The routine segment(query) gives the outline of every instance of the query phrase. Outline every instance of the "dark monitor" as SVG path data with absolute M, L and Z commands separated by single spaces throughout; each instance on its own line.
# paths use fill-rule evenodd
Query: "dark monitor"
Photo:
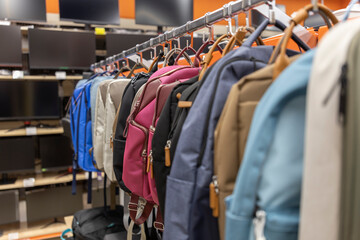
M 89 69 L 90 65 L 96 61 L 96 57 L 95 53 L 96 49 L 96 43 L 95 34 L 92 32 L 80 32 L 60 31 L 56 31 L 33 29 L 29 29 L 29 63 L 31 69 L 60 69 L 64 70 L 69 69 L 77 69 L 84 70 Z
M 0 82 L 0 102 L 2 103 L 0 106 L 0 121 L 8 120 L 31 120 L 54 119 L 60 119 L 60 101 L 58 95 L 58 81 L 32 81 L 18 80 L 4 81 L 6 80 Z
M 109 24 L 120 25 L 120 20 L 118 0 L 59 0 L 60 14 L 60 19 L 66 21 L 71 21 L 79 23 L 92 24 Z
M 152 25 L 161 26 L 179 26 L 184 24 L 189 21 L 193 20 L 193 0 L 135 0 L 135 10 L 136 24 Z
M 20 27 L 16 26 L 0 26 L 0 66 L 9 67 L 21 67 L 22 65 L 22 53 L 21 32 Z
M 43 171 L 51 170 L 66 169 L 72 165 L 72 159 L 73 151 L 71 148 L 71 143 L 70 139 L 64 136 L 60 135 L 55 135 L 53 136 L 39 136 L 39 144 L 41 164 Z
M 7 173 L 23 171 L 27 171 L 29 170 L 34 171 L 35 167 L 35 142 L 33 137 L 7 137 L 5 138 L 0 138 L 0 173 Z
M 120 53 L 125 50 L 127 50 L 133 47 L 137 44 L 141 44 L 147 41 L 151 38 L 157 37 L 157 35 L 134 34 L 125 34 L 111 33 L 107 33 L 106 36 L 106 44 L 107 56 L 112 56 Z M 142 56 L 146 59 L 150 59 L 150 51 L 145 51 Z
M 0 19 L 6 20 L 23 21 L 37 21 L 46 22 L 46 7 L 45 0 L 0 0 Z

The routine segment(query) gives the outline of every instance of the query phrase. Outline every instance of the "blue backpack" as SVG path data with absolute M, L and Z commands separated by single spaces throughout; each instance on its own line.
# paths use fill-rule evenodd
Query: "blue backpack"
M 303 168 L 303 161 L 306 90 L 312 67 L 312 63 L 315 51 L 311 50 L 303 55 L 284 70 L 266 92 L 256 108 L 253 118 L 242 163 L 237 178 L 233 194 L 226 198 L 226 231 L 225 236 L 227 240 L 239 239 L 244 240 L 256 239 L 277 240 L 296 240 L 298 236 L 299 214 L 302 176 Z
M 88 80 L 83 80 L 78 83 L 75 89 L 71 100 L 70 111 L 71 132 L 74 149 L 73 166 L 73 186 L 72 191 L 74 195 L 76 192 L 76 171 L 79 167 L 84 170 L 89 171 L 89 179 L 92 179 L 92 175 L 91 172 L 100 172 L 95 166 L 96 166 L 93 156 L 91 152 L 92 146 L 91 105 L 90 92 L 92 84 L 92 79 Z M 88 202 L 92 201 L 91 200 L 91 191 L 89 191 Z M 90 188 L 91 190 L 91 181 L 88 182 Z
M 214 137 L 213 133 L 231 87 L 244 76 L 249 74 L 267 65 L 267 63 L 273 51 L 273 46 L 268 46 L 250 47 L 253 43 L 269 23 L 267 19 L 258 28 L 247 40 L 240 48 L 231 52 L 219 60 L 209 71 L 210 71 L 206 78 L 202 80 L 202 85 L 196 98 L 184 123 L 175 154 L 170 174 L 167 178 L 165 212 L 165 224 L 164 239 L 177 239 L 181 240 L 192 239 L 219 239 L 217 219 L 212 216 L 212 211 L 209 206 L 209 186 L 213 172 L 212 160 L 213 158 L 213 141 Z

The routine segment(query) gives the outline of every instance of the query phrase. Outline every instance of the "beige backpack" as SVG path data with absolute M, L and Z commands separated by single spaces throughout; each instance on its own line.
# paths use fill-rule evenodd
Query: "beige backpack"
M 114 80 L 109 83 L 107 87 L 106 97 L 105 104 L 105 114 L 103 115 L 104 119 L 104 128 L 103 151 L 103 156 L 104 170 L 108 177 L 110 181 L 116 181 L 115 174 L 113 168 L 113 152 L 111 147 L 113 127 L 116 116 L 117 109 L 121 106 L 121 102 L 124 91 L 127 85 L 130 81 L 130 79 L 117 79 L 119 80 Z

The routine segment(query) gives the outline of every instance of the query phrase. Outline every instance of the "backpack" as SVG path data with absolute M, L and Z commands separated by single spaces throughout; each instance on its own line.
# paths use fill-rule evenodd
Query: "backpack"
M 95 110 L 96 102 L 97 92 L 99 85 L 102 81 L 107 80 L 113 79 L 113 77 L 111 76 L 98 76 L 91 81 L 93 82 L 92 84 L 90 92 L 91 104 L 92 108 L 91 109 L 91 119 L 93 120 L 92 123 L 92 133 L 94 134 L 94 126 L 95 120 L 94 122 L 95 116 Z M 94 139 L 94 135 L 93 136 Z
M 75 240 L 103 240 L 106 235 L 113 233 L 126 232 L 126 230 L 123 224 L 123 207 L 117 205 L 115 210 L 111 210 L 107 206 L 106 210 L 102 207 L 87 209 L 82 210 L 75 213 L 72 224 L 73 235 Z
M 300 239 L 352 239 L 347 235 L 340 235 L 347 228 L 356 223 L 354 218 L 347 222 L 341 217 L 347 210 L 353 214 L 357 212 L 356 208 L 352 208 L 350 203 L 343 204 L 344 192 L 349 188 L 348 184 L 356 182 L 353 178 L 344 185 L 346 177 L 352 176 L 351 172 L 343 172 L 347 163 L 352 172 L 357 166 L 348 162 L 352 158 L 344 158 L 343 151 L 348 147 L 356 143 L 354 139 L 344 143 L 344 129 L 343 120 L 345 114 L 344 109 L 354 102 L 345 100 L 347 91 L 352 91 L 358 79 L 347 79 L 348 64 L 356 63 L 354 59 L 349 60 L 349 55 L 353 53 L 349 48 L 355 36 L 358 36 L 360 30 L 359 19 L 338 24 L 325 35 L 319 45 L 314 61 L 314 68 L 309 81 L 307 100 L 306 132 L 303 186 L 301 209 Z M 357 128 L 353 128 L 345 134 L 355 134 Z M 346 156 L 356 156 L 355 151 Z M 354 195 L 351 195 L 350 201 L 354 201 Z M 354 190 L 349 190 L 354 194 Z
M 118 80 L 114 80 L 108 85 L 106 94 L 105 109 L 105 113 L 103 117 L 104 119 L 104 131 L 103 150 L 103 154 L 104 170 L 108 177 L 110 181 L 116 181 L 116 180 L 113 168 L 113 152 L 111 148 L 112 131 L 114 122 L 115 121 L 115 117 L 117 110 L 122 103 L 122 99 L 125 88 L 130 81 L 130 79 L 120 79 Z
M 154 73 L 145 85 L 142 93 L 133 110 L 129 116 L 127 122 L 127 128 L 125 131 L 127 138 L 125 147 L 123 169 L 123 180 L 125 184 L 132 193 L 131 200 L 129 205 L 130 215 L 133 221 L 139 225 L 146 220 L 156 202 L 156 189 L 151 189 L 149 181 L 155 181 L 151 176 L 150 166 L 152 161 L 148 157 L 149 143 L 151 140 L 156 122 L 156 115 L 160 112 L 156 110 L 161 108 L 161 103 L 164 103 L 167 97 L 166 92 L 170 93 L 166 86 L 175 82 L 184 81 L 198 74 L 199 68 L 192 68 L 188 66 L 178 66 L 176 65 L 163 68 Z M 145 202 L 144 210 L 141 218 L 136 219 L 136 215 L 139 198 L 140 196 L 142 199 L 139 204 L 143 206 Z
M 196 76 L 187 81 L 181 83 L 174 87 L 165 104 L 162 111 L 157 124 L 152 141 L 152 152 L 154 177 L 156 186 L 159 204 L 162 216 L 164 215 L 166 180 L 166 178 L 170 171 L 171 164 L 171 160 L 175 150 L 177 141 L 174 141 L 173 135 L 174 135 L 175 128 L 179 122 L 180 111 L 181 111 L 185 108 L 178 108 L 178 102 L 186 96 L 189 95 L 185 91 L 195 84 L 198 86 L 200 82 L 198 82 L 198 76 Z M 168 156 L 165 161 L 165 147 Z M 178 97 L 180 93 L 181 95 L 180 99 Z
M 113 81 L 113 79 L 109 79 L 101 82 L 98 87 L 96 99 L 95 112 L 93 140 L 94 144 L 94 150 L 93 148 L 94 158 L 95 158 L 97 163 L 97 166 L 101 171 L 104 167 L 104 146 L 103 148 L 104 142 L 105 120 L 105 113 L 106 95 L 108 88 L 109 84 Z
M 129 193 L 130 192 L 125 185 L 122 179 L 123 165 L 124 152 L 125 148 L 126 138 L 123 134 L 126 125 L 126 121 L 130 113 L 132 103 L 140 87 L 144 85 L 150 76 L 150 74 L 140 73 L 133 77 L 126 87 L 123 94 L 122 103 L 118 111 L 119 111 L 117 121 L 113 124 L 116 124 L 116 128 L 113 139 L 113 166 L 116 178 L 119 184 L 120 188 Z
M 360 192 L 359 193 L 360 179 L 360 174 L 359 161 L 360 157 L 358 148 L 359 144 L 359 138 L 360 134 L 357 126 L 359 122 L 359 112 L 358 108 L 359 98 L 359 68 L 358 68 L 360 48 L 359 47 L 360 35 L 358 31 L 352 42 L 348 52 L 346 81 L 346 106 L 344 114 L 343 151 L 342 167 L 341 198 L 340 221 L 342 225 L 340 227 L 340 235 L 339 239 L 344 239 L 355 240 L 360 238 L 360 231 L 358 227 L 360 222 L 359 213 Z
M 100 172 L 96 167 L 96 163 L 92 154 L 91 149 L 93 148 L 92 139 L 92 135 L 91 106 L 90 91 L 92 84 L 92 80 L 85 80 L 78 83 L 71 99 L 70 108 L 69 110 L 70 116 L 72 142 L 74 147 L 73 168 L 72 195 L 76 193 L 76 171 L 79 167 L 85 171 L 89 171 L 88 190 L 88 203 L 91 203 L 92 194 L 92 172 Z
M 203 83 L 191 108 L 188 116 L 184 122 L 169 176 L 168 175 L 166 188 L 165 223 L 164 239 L 218 239 L 219 235 L 217 225 L 217 219 L 212 217 L 211 210 L 209 206 L 209 191 L 208 187 L 211 180 L 212 172 L 212 157 L 208 155 L 204 156 L 204 153 L 208 154 L 212 148 L 213 134 L 217 120 L 220 114 L 231 86 L 235 83 L 242 77 L 265 66 L 273 51 L 273 46 L 261 46 L 252 48 L 251 46 L 268 24 L 268 20 L 265 20 L 259 27 L 246 41 L 240 48 L 229 53 L 216 62 L 211 70 L 209 68 L 207 77 L 202 79 Z M 200 174 L 196 172 L 203 170 L 205 171 Z
M 244 77 L 232 87 L 215 130 L 214 137 L 214 174 L 212 177 L 212 181 L 209 187 L 210 206 L 212 209 L 213 216 L 218 218 L 220 238 L 224 240 L 225 226 L 225 204 L 224 199 L 232 193 L 234 187 L 237 174 L 240 167 L 253 114 L 258 103 L 265 92 L 274 80 L 273 75 L 274 64 L 272 64 Z M 290 59 L 291 62 L 298 58 L 298 55 Z
M 253 117 L 242 163 L 236 181 L 233 194 L 226 198 L 226 224 L 225 239 L 265 239 L 288 240 L 297 239 L 298 234 L 299 214 L 303 158 L 306 89 L 312 67 L 312 63 L 315 51 L 311 50 L 302 56 L 285 69 L 268 89 L 258 104 Z

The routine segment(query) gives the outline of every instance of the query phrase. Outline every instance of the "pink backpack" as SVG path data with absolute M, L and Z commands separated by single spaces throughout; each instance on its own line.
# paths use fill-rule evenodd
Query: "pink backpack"
M 199 74 L 200 69 L 187 66 L 176 65 L 163 68 L 153 74 L 146 84 L 143 92 L 133 110 L 128 117 L 126 130 L 127 138 L 124 155 L 123 176 L 124 183 L 132 193 L 131 200 L 129 204 L 130 217 L 138 225 L 144 223 L 150 214 L 154 206 L 159 204 L 154 180 L 152 176 L 152 165 L 150 152 L 152 139 L 157 121 L 168 96 L 176 85 L 193 77 Z M 161 214 L 157 213 L 158 218 L 154 224 L 156 228 L 163 229 Z M 142 210 L 141 216 L 136 217 L 138 208 Z

